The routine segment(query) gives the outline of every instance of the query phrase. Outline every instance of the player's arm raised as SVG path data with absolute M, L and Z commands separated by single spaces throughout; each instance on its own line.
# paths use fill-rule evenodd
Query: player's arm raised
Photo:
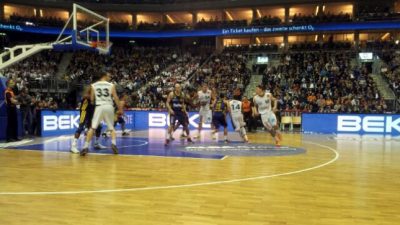
M 115 85 L 113 85 L 111 89 L 112 93 L 112 96 L 118 108 L 118 114 L 122 115 L 123 113 L 123 107 L 120 101 L 116 91 Z
M 168 95 L 166 103 L 166 106 L 168 110 L 171 115 L 174 115 L 174 113 L 170 104 L 170 103 L 172 99 L 173 94 L 171 91 Z

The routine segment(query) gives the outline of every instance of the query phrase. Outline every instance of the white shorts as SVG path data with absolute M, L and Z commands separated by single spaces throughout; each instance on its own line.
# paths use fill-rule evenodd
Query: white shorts
M 277 120 L 275 114 L 271 111 L 261 115 L 261 119 L 263 124 L 266 128 L 270 130 L 275 126 L 277 125 Z
M 111 105 L 103 105 L 99 106 L 96 106 L 95 109 L 93 117 L 91 127 L 92 125 L 92 129 L 97 129 L 97 128 L 102 121 L 104 121 L 105 122 L 107 126 L 107 130 L 111 131 L 114 130 L 114 107 Z
M 240 129 L 241 128 L 245 126 L 247 124 L 244 122 L 243 115 L 241 114 L 233 114 L 232 117 L 232 122 L 235 129 L 235 131 L 239 131 Z
M 209 109 L 200 109 L 199 112 L 199 117 L 200 115 L 203 119 L 203 123 L 205 123 L 210 124 L 212 120 L 212 111 Z

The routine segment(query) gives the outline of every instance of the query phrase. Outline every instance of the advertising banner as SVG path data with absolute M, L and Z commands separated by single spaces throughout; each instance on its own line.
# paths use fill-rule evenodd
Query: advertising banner
M 57 136 L 62 135 L 73 134 L 78 127 L 80 118 L 78 110 L 57 111 L 43 110 L 41 116 L 41 134 L 43 137 L 52 136 Z M 166 129 L 169 124 L 169 117 L 167 112 L 153 111 L 125 111 L 124 117 L 126 124 L 126 129 L 135 130 L 145 130 L 151 128 L 162 128 Z M 196 112 L 189 112 L 189 129 L 197 129 L 199 122 L 199 114 Z M 228 131 L 233 131 L 234 130 L 230 121 L 230 119 L 228 116 Z M 209 129 L 211 128 L 210 124 L 206 124 L 202 126 L 205 129 Z M 116 129 L 120 129 L 119 124 Z M 107 127 L 104 124 L 103 127 Z
M 392 115 L 386 114 L 316 114 L 302 113 L 302 126 L 303 132 L 308 133 L 337 134 L 357 134 L 359 135 L 370 134 L 387 135 L 396 136 L 400 135 L 400 115 L 390 114 Z

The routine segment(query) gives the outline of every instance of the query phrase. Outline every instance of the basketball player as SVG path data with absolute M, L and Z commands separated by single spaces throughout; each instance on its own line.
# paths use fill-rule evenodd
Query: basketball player
M 111 130 L 112 143 L 111 147 L 114 154 L 118 154 L 118 149 L 116 145 L 116 133 L 114 127 L 114 101 L 118 108 L 118 112 L 122 115 L 122 108 L 120 104 L 119 99 L 115 87 L 110 81 L 110 76 L 108 72 L 100 71 L 100 80 L 91 85 L 91 101 L 95 103 L 95 107 L 94 114 L 92 121 L 91 128 L 88 133 L 84 147 L 80 153 L 81 156 L 85 156 L 88 152 L 89 145 L 92 138 L 94 130 L 96 130 L 102 120 L 105 122 L 108 130 Z
M 186 132 L 187 136 L 187 140 L 189 143 L 193 143 L 190 137 L 190 132 L 188 126 L 188 121 L 186 118 L 185 96 L 181 89 L 181 88 L 180 84 L 175 84 L 174 90 L 168 94 L 166 105 L 169 113 L 170 119 L 170 124 L 168 128 L 167 139 L 166 137 L 165 145 L 168 145 L 173 138 L 173 133 L 175 129 L 176 123 L 177 122 L 183 126 L 183 130 Z
M 184 92 L 184 99 L 186 111 L 185 115 L 185 119 L 188 125 L 189 125 L 189 120 L 188 107 L 194 108 L 197 107 L 194 100 L 197 99 L 197 90 L 194 88 L 190 86 L 186 88 L 186 92 Z M 185 135 L 185 131 L 182 127 L 181 139 L 186 139 L 188 134 Z M 174 132 L 178 129 L 181 124 L 178 122 L 176 123 L 174 127 Z M 173 138 L 170 140 L 174 140 Z
M 200 136 L 202 128 L 203 123 L 210 123 L 212 118 L 212 113 L 210 105 L 212 100 L 212 91 L 208 89 L 208 87 L 206 83 L 202 83 L 202 88 L 197 94 L 200 106 L 199 115 L 199 119 L 200 121 L 198 127 L 198 133 L 196 137 L 194 137 L 200 139 Z
M 218 131 L 219 131 L 219 127 L 222 126 L 224 127 L 224 142 L 228 144 L 228 138 L 227 133 L 228 135 L 226 116 L 227 108 L 229 103 L 226 101 L 224 93 L 220 93 L 218 97 L 213 100 L 212 105 L 213 110 L 212 119 L 212 123 L 214 127 L 213 134 L 213 140 L 217 139 Z
M 79 126 L 75 133 L 73 141 L 71 146 L 71 150 L 69 150 L 73 153 L 79 153 L 79 150 L 77 148 L 77 142 L 80 137 L 80 135 L 85 128 L 90 129 L 94 111 L 94 105 L 91 103 L 90 98 L 91 92 L 90 94 L 91 89 L 90 86 L 84 88 L 82 102 L 81 100 L 80 113 L 80 121 Z M 99 139 L 101 134 L 102 125 L 101 127 L 101 123 L 96 130 L 95 133 L 95 141 L 94 148 L 97 149 L 101 149 L 106 147 L 104 146 L 103 146 L 99 143 Z
M 129 135 L 130 134 L 126 131 L 125 126 L 126 123 L 124 117 L 124 111 L 122 111 L 122 114 L 119 114 L 117 111 L 115 115 L 115 120 L 114 127 L 119 123 L 121 125 L 122 133 L 123 136 Z M 127 103 L 127 97 L 126 93 L 123 93 L 120 100 L 121 108 L 124 109 L 126 107 Z
M 243 117 L 242 109 L 242 105 L 240 93 L 236 92 L 233 96 L 233 100 L 229 101 L 229 110 L 234 128 L 235 128 L 235 131 L 239 132 L 240 135 L 244 141 L 244 142 L 248 143 L 248 138 L 246 133 L 245 124 Z
M 279 129 L 276 117 L 274 113 L 277 108 L 277 99 L 273 97 L 271 93 L 266 93 L 264 86 L 258 85 L 256 89 L 256 95 L 253 99 L 254 103 L 253 111 L 254 113 L 254 117 L 261 115 L 261 119 L 264 126 L 271 135 L 275 140 L 276 145 L 279 146 L 282 139 L 282 136 Z M 271 106 L 273 101 L 273 107 Z

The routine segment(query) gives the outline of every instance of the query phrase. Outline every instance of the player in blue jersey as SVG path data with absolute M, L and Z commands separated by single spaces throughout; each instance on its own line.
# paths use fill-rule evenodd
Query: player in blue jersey
M 169 113 L 170 119 L 170 124 L 168 128 L 168 131 L 165 143 L 165 145 L 168 145 L 173 138 L 173 133 L 175 129 L 175 127 L 177 123 L 182 125 L 183 126 L 183 130 L 186 132 L 187 136 L 187 140 L 189 143 L 193 143 L 190 137 L 190 132 L 188 126 L 187 114 L 186 109 L 185 98 L 185 94 L 182 92 L 180 84 L 175 84 L 174 91 L 170 92 L 167 98 L 166 105 Z
M 224 142 L 228 144 L 228 136 L 227 123 L 226 116 L 229 109 L 228 108 L 228 104 L 229 104 L 226 99 L 224 93 L 220 93 L 218 97 L 214 99 L 213 100 L 211 107 L 213 112 L 212 117 L 212 123 L 214 128 L 213 135 L 213 139 L 217 139 L 219 129 L 220 125 L 224 127 Z

